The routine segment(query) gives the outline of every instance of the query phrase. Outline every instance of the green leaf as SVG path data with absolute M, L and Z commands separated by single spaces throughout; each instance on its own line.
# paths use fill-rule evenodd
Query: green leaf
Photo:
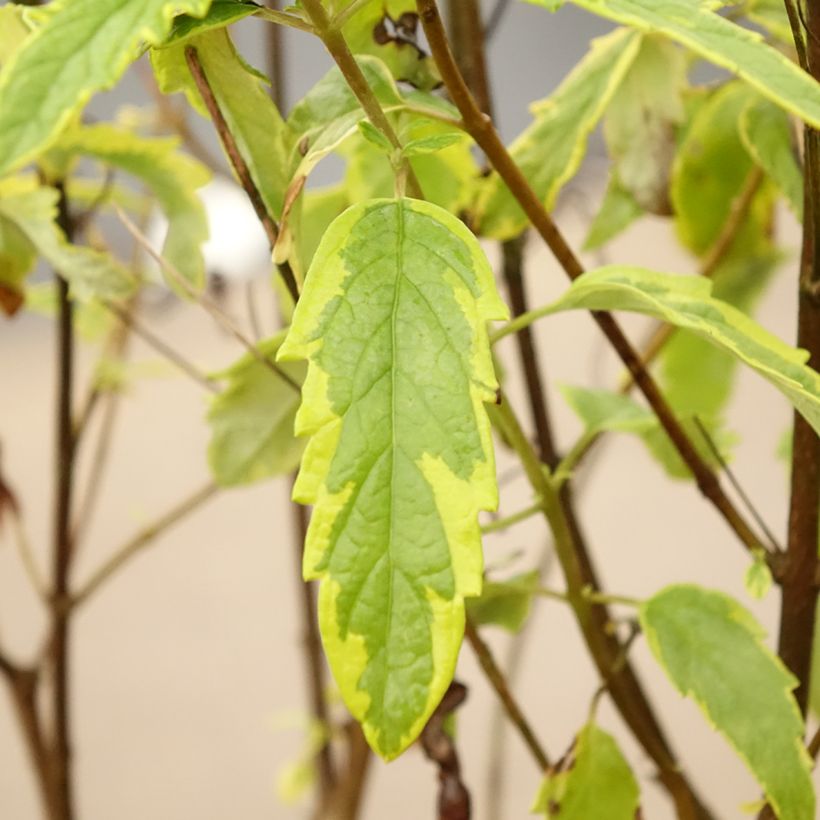
M 141 42 L 157 44 L 168 34 L 174 12 L 185 12 L 198 16 L 205 15 L 211 0 L 56 0 L 48 6 L 42 22 L 0 72 L 0 174 L 19 167 L 48 145 L 96 91 L 113 86 L 126 68 L 138 55 Z
M 668 438 L 656 415 L 649 409 L 640 405 L 631 397 L 607 391 L 560 385 L 559 389 L 570 407 L 585 424 L 585 435 L 593 436 L 605 431 L 629 433 L 637 435 L 670 477 L 678 479 L 691 479 L 692 474 Z M 734 440 L 713 423 L 703 419 L 699 426 L 691 415 L 680 420 L 705 463 L 719 468 L 720 462 L 704 437 L 701 425 L 705 428 L 721 455 L 726 461 Z
M 294 181 L 307 176 L 320 160 L 339 147 L 348 137 L 357 132 L 358 123 L 366 118 L 358 100 L 338 68 L 333 68 L 295 105 L 288 117 L 287 123 L 294 136 L 295 147 L 290 163 L 290 176 Z M 374 94 L 384 108 L 399 107 L 403 104 L 403 99 L 387 67 L 375 57 L 360 56 L 357 61 Z
M 83 300 L 95 297 L 114 299 L 125 298 L 135 291 L 136 282 L 131 273 L 109 255 L 83 246 L 70 244 L 56 223 L 59 194 L 54 188 L 36 186 L 25 180 L 13 178 L 0 182 L 0 219 L 12 224 L 70 284 L 73 297 Z
M 640 794 L 638 785 L 614 738 L 590 722 L 579 733 L 573 748 L 559 764 L 548 772 L 531 811 L 545 814 L 547 818 L 558 817 L 562 820 L 635 820 L 638 811 Z
M 208 450 L 208 461 L 215 479 L 224 486 L 247 484 L 291 472 L 298 464 L 304 444 L 293 436 L 294 421 L 299 400 L 299 393 L 275 372 L 249 352 L 227 370 L 213 377 L 228 381 L 225 389 L 213 399 L 208 414 L 212 435 Z M 283 333 L 259 343 L 258 348 L 262 356 L 273 362 L 284 337 Z M 305 368 L 303 364 L 284 365 L 284 371 L 299 384 L 303 381 Z
M 174 20 L 170 34 L 165 40 L 164 45 L 178 44 L 194 36 L 225 27 L 259 11 L 260 5 L 250 0 L 212 0 L 208 13 L 203 17 L 195 17 L 186 14 L 177 16 Z
M 749 103 L 741 114 L 739 125 L 742 142 L 752 158 L 768 175 L 785 197 L 792 210 L 802 222 L 803 215 L 803 175 L 798 161 L 788 117 L 780 108 L 764 100 L 760 99 Z
M 210 175 L 206 168 L 194 159 L 178 151 L 179 140 L 175 138 L 145 138 L 113 125 L 102 124 L 73 128 L 64 133 L 56 143 L 55 150 L 66 154 L 87 156 L 135 176 L 152 191 L 168 221 L 168 229 L 162 252 L 167 259 L 182 275 L 189 284 L 198 289 L 204 285 L 205 275 L 201 246 L 208 238 L 208 223 L 203 204 L 195 191 L 209 181 Z M 169 281 L 171 288 L 179 290 L 177 282 Z
M 419 27 L 415 0 L 370 0 L 362 5 L 342 28 L 342 33 L 352 52 L 357 55 L 368 54 L 378 57 L 388 68 L 396 80 L 405 81 L 418 88 L 430 90 L 441 85 L 441 79 L 434 61 L 421 47 L 418 39 Z M 336 4 L 338 12 L 352 4 L 355 0 L 344 0 Z
M 670 213 L 668 187 L 671 167 L 675 152 L 675 130 L 685 117 L 683 93 L 687 86 L 687 61 L 684 52 L 673 43 L 657 36 L 644 36 L 638 53 L 607 108 L 604 124 L 604 133 L 619 183 L 645 211 L 663 215 Z
M 433 153 L 410 153 L 410 163 L 428 200 L 457 215 L 470 204 L 479 171 L 472 154 L 470 142 L 454 132 L 450 126 L 414 116 L 401 130 L 401 137 L 406 139 L 405 151 L 414 144 L 438 144 L 439 148 Z M 354 140 L 346 144 L 341 151 L 348 161 L 345 181 L 352 200 L 388 197 L 394 193 L 394 173 L 388 159 L 360 140 Z
M 743 188 L 753 164 L 740 139 L 738 124 L 742 110 L 757 96 L 742 83 L 732 82 L 721 87 L 696 109 L 680 148 L 673 168 L 671 194 L 674 206 L 676 230 L 682 243 L 698 255 L 703 255 L 709 251 L 721 233 L 736 198 Z
M 521 574 L 504 581 L 497 582 L 485 580 L 481 594 L 478 598 L 467 600 L 467 611 L 472 621 L 478 625 L 496 625 L 513 634 L 520 631 L 530 614 L 533 598 L 537 592 L 540 582 L 539 572 L 534 571 Z
M 642 215 L 643 211 L 635 200 L 622 186 L 616 176 L 611 176 L 601 207 L 593 220 L 584 243 L 584 250 L 596 250 L 612 240 Z
M 810 774 L 811 762 L 803 746 L 804 725 L 792 693 L 797 681 L 763 642 L 764 632 L 749 612 L 729 596 L 688 585 L 670 586 L 643 604 L 640 610 L 640 621 L 652 652 L 680 693 L 692 698 L 701 708 L 712 725 L 725 736 L 753 773 L 781 820 L 813 820 L 815 800 Z
M 4 65 L 20 47 L 30 33 L 30 29 L 24 20 L 25 8 L 14 4 L 10 4 L 0 8 L 0 68 Z
M 363 120 L 358 123 L 359 131 L 364 139 L 382 152 L 390 156 L 394 150 L 393 146 L 383 132 L 378 129 L 368 120 Z
M 587 141 L 637 54 L 642 39 L 624 28 L 592 41 L 590 50 L 550 97 L 531 106 L 535 121 L 510 145 L 511 155 L 547 209 L 552 209 L 559 190 L 577 171 L 585 153 Z M 523 231 L 529 221 L 497 172 L 488 177 L 478 204 L 477 221 L 481 235 L 499 239 L 509 239 Z
M 661 382 L 666 397 L 678 412 L 712 418 L 721 414 L 731 396 L 739 361 L 738 357 L 724 351 L 702 336 L 684 331 L 675 333 L 666 344 L 659 357 Z M 753 230 L 743 230 L 739 237 L 734 251 L 730 253 L 715 273 L 712 296 L 733 306 L 747 315 L 756 307 L 782 257 L 781 253 L 772 247 L 767 237 L 760 234 L 755 238 Z M 761 203 L 765 197 L 770 210 L 773 197 L 761 193 Z
M 490 425 L 482 402 L 495 401 L 495 382 L 485 322 L 507 314 L 495 288 L 492 271 L 474 236 L 460 221 L 435 205 L 410 199 L 372 201 L 352 206 L 330 226 L 317 251 L 279 359 L 309 358 L 309 366 L 296 423 L 297 434 L 311 436 L 294 490 L 294 499 L 314 506 L 304 557 L 305 578 L 320 578 L 319 619 L 328 659 L 346 703 L 375 750 L 389 760 L 401 753 L 418 735 L 452 679 L 464 624 L 464 597 L 481 593 L 482 567 L 478 510 L 495 508 L 497 499 Z
M 466 139 L 462 134 L 450 132 L 410 140 L 404 145 L 402 153 L 408 157 L 419 156 L 437 152 L 459 143 L 463 143 Z
M 226 30 L 220 29 L 193 36 L 186 44 L 195 47 L 204 72 L 215 98 L 269 212 L 278 219 L 281 215 L 288 177 L 287 170 L 290 136 L 279 112 L 263 85 L 258 74 L 240 58 Z M 190 74 L 184 55 L 184 45 L 152 50 L 152 62 L 162 89 L 165 93 L 184 91 L 189 98 L 195 100 L 199 110 L 207 116 Z
M 765 553 L 761 551 L 755 554 L 753 562 L 749 566 L 744 578 L 744 584 L 749 595 L 756 599 L 762 599 L 767 595 L 772 586 L 773 578 L 767 562 Z
M 663 34 L 687 47 L 704 58 L 742 78 L 773 102 L 796 115 L 815 128 L 820 128 L 820 85 L 786 56 L 766 43 L 761 34 L 742 27 L 717 14 L 704 3 L 694 3 L 690 0 L 601 0 L 571 0 L 575 4 L 593 13 L 644 32 Z M 549 5 L 549 0 L 526 0 L 536 5 Z
M 820 376 L 805 363 L 808 357 L 806 351 L 795 349 L 768 332 L 735 308 L 711 296 L 711 283 L 703 278 L 663 274 L 636 267 L 608 266 L 584 274 L 576 280 L 559 300 L 538 311 L 536 315 L 545 315 L 569 309 L 620 310 L 642 313 L 691 331 L 735 356 L 755 370 L 785 395 L 816 431 L 820 432 Z M 515 323 L 510 323 L 503 331 L 504 336 L 515 329 Z
M 329 226 L 350 204 L 346 188 L 342 183 L 324 188 L 307 190 L 304 194 L 302 211 L 299 220 L 299 227 L 297 235 L 301 260 L 302 269 L 308 268 L 322 237 Z

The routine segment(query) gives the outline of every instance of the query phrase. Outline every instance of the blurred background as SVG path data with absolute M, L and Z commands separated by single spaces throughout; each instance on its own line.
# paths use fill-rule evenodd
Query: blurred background
M 309 722 L 298 598 L 299 565 L 288 482 L 283 480 L 222 492 L 153 543 L 79 611 L 73 641 L 73 701 L 78 817 L 82 820 L 254 820 L 309 817 L 309 797 L 300 793 Z M 777 592 L 754 602 L 743 587 L 748 557 L 690 482 L 669 482 L 638 440 L 612 435 L 579 475 L 579 510 L 608 591 L 641 598 L 672 582 L 689 581 L 735 594 L 772 632 L 776 630 Z M 145 525 L 208 482 L 206 409 L 209 395 L 134 338 L 129 359 L 140 373 L 120 402 L 100 500 L 75 572 L 80 581 Z M 3 474 L 18 496 L 35 553 L 45 568 L 51 529 L 55 386 L 55 326 L 47 316 L 24 312 L 0 323 L 0 440 Z M 489 60 L 497 117 L 505 139 L 511 139 L 529 123 L 528 103 L 549 94 L 607 24 L 568 7 L 555 14 L 512 1 L 491 38 Z M 582 725 L 599 682 L 564 604 L 540 599 L 535 610 L 513 689 L 554 760 L 563 754 Z M 458 746 L 477 819 L 526 817 L 540 776 L 518 737 L 499 721 L 494 696 L 465 645 L 457 674 L 470 693 L 459 713 Z M 741 804 L 758 799 L 756 786 L 721 738 L 711 733 L 697 708 L 677 696 L 639 639 L 631 651 L 687 769 L 720 818 L 743 817 Z M 786 469 L 774 454 L 791 417 L 784 399 L 749 371 L 743 371 L 727 416 L 741 440 L 733 467 L 766 521 L 782 535 L 786 516 Z M 568 446 L 582 429 L 555 389 L 557 383 L 601 387 L 614 386 L 620 371 L 588 316 L 572 313 L 542 321 L 535 331 L 551 387 L 550 400 L 561 445 Z M 253 232 L 237 240 L 237 225 L 248 224 L 244 205 L 223 188 L 212 194 L 212 257 L 225 277 L 261 273 L 251 286 L 265 333 L 276 330 L 264 245 Z M 372 763 L 363 817 L 367 820 L 433 818 L 437 773 L 416 747 L 392 764 Z M 208 373 L 232 363 L 243 351 L 202 310 L 159 298 L 146 307 L 145 320 L 157 334 Z M 20 565 L 8 528 L 0 531 L 0 626 L 5 644 L 21 659 L 30 659 L 44 637 L 45 619 Z M 0 696 L 0 819 L 34 820 L 40 816 L 35 784 L 5 688 Z M 696 263 L 681 252 L 664 220 L 645 217 L 589 264 L 616 261 L 676 272 L 694 271 Z M 606 159 L 596 136 L 581 172 L 562 194 L 555 217 L 578 247 L 606 185 Z M 544 522 L 535 517 L 507 532 L 485 537 L 486 563 L 500 575 L 533 565 L 548 543 Z M 331 66 L 320 45 L 305 34 L 284 31 L 284 94 L 292 104 Z M 642 784 L 645 819 L 672 819 L 672 808 L 651 780 L 652 768 L 604 697 L 599 715 L 603 727 L 615 733 Z M 759 322 L 791 343 L 794 338 L 796 258 L 784 263 L 758 314 Z M 93 100 L 90 116 L 106 119 L 123 106 L 153 104 L 149 70 L 143 59 L 114 90 Z M 533 237 L 525 261 L 533 305 L 552 299 L 564 289 L 563 274 Z M 508 455 L 498 451 L 502 515 L 531 504 L 528 486 Z M 233 29 L 243 57 L 261 69 L 268 65 L 267 23 L 249 19 Z M 514 347 L 506 342 L 501 351 L 513 399 L 526 419 Z M 240 322 L 245 320 L 245 288 L 228 284 L 224 305 Z M 207 149 L 219 156 L 210 124 L 191 114 L 190 123 Z M 486 636 L 502 664 L 511 645 L 507 634 L 487 628 Z M 792 249 L 799 247 L 797 226 L 784 210 L 777 228 Z M 315 176 L 317 185 L 340 178 L 342 163 L 328 160 Z M 81 349 L 78 384 L 89 377 L 95 358 L 93 345 Z M 626 323 L 635 339 L 642 339 L 645 322 L 631 318 Z M 488 773 L 498 754 L 506 761 L 499 781 Z M 545 585 L 562 589 L 560 571 L 552 567 Z M 88 474 L 90 454 L 81 453 L 81 476 Z M 498 249 L 488 244 L 490 260 L 498 263 Z

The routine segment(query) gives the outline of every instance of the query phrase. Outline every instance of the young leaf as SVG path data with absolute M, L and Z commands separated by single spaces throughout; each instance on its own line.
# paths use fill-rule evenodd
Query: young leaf
M 364 139 L 383 153 L 390 156 L 394 150 L 393 146 L 383 132 L 378 129 L 368 120 L 363 120 L 358 123 L 358 128 L 361 134 Z
M 158 44 L 168 34 L 174 12 L 186 12 L 199 17 L 207 12 L 211 0 L 56 0 L 50 4 L 41 24 L 26 40 L 0 72 L 0 174 L 10 171 L 31 159 L 51 141 L 96 91 L 111 87 L 119 78 L 129 63 L 137 57 L 140 43 Z
M 767 101 L 761 99 L 749 103 L 741 114 L 739 125 L 741 138 L 746 149 L 754 160 L 769 176 L 785 197 L 793 211 L 801 221 L 803 217 L 803 174 L 798 162 L 788 117 L 782 110 Z
M 293 436 L 294 421 L 299 399 L 298 393 L 273 370 L 248 352 L 228 369 L 213 377 L 227 380 L 227 387 L 212 401 L 208 414 L 212 435 L 208 450 L 208 460 L 214 476 L 219 483 L 226 486 L 246 484 L 290 472 L 297 466 L 303 449 L 303 443 Z M 273 361 L 284 337 L 283 333 L 258 344 L 259 352 L 267 359 Z M 286 373 L 298 383 L 303 381 L 305 368 L 303 364 L 283 365 Z
M 639 312 L 691 331 L 735 356 L 758 372 L 784 394 L 816 431 L 820 432 L 820 376 L 805 363 L 808 355 L 805 351 L 793 348 L 768 332 L 735 308 L 711 296 L 711 282 L 698 277 L 663 274 L 636 267 L 608 266 L 587 273 L 576 279 L 560 299 L 537 312 L 543 315 L 570 309 L 617 310 Z M 504 334 L 514 331 L 515 322 L 504 329 Z
M 402 130 L 402 138 L 407 139 L 404 154 L 410 157 L 410 163 L 420 183 L 426 199 L 444 208 L 454 214 L 458 214 L 469 205 L 479 173 L 469 142 L 446 125 L 415 116 Z M 394 172 L 387 158 L 358 139 L 344 146 L 340 152 L 348 161 L 345 179 L 351 199 L 355 201 L 373 198 L 390 197 L 394 191 Z M 413 145 L 438 145 L 434 153 L 415 153 Z
M 749 566 L 744 578 L 744 584 L 747 591 L 750 596 L 756 599 L 761 599 L 765 597 L 771 588 L 773 582 L 773 578 L 766 559 L 766 555 L 762 552 L 755 554 L 753 562 Z
M 688 585 L 679 585 L 666 588 L 643 604 L 640 611 L 640 621 L 652 652 L 682 695 L 691 697 L 702 709 L 710 723 L 726 737 L 753 773 L 781 820 L 814 820 L 815 799 L 810 775 L 811 763 L 803 745 L 804 725 L 792 693 L 797 681 L 763 642 L 764 632 L 758 623 L 738 602 L 723 594 Z
M 657 36 L 644 36 L 638 53 L 611 101 L 604 120 L 604 133 L 618 180 L 644 210 L 661 215 L 670 213 L 668 188 L 671 166 L 675 151 L 675 128 L 684 118 L 683 92 L 687 86 L 687 61 L 685 53 L 673 43 Z
M 288 126 L 294 135 L 295 148 L 290 163 L 290 177 L 294 180 L 307 177 L 320 160 L 336 149 L 350 136 L 356 132 L 358 123 L 366 117 L 360 105 L 338 68 L 333 68 L 295 105 L 287 119 Z M 404 100 L 386 66 L 374 57 L 360 56 L 357 61 L 372 91 L 384 108 L 400 107 Z
M 532 809 L 533 813 L 543 813 L 548 818 L 558 817 L 562 820 L 635 820 L 638 811 L 640 794 L 638 785 L 614 738 L 590 722 L 581 730 L 571 751 L 556 767 L 549 771 L 541 786 Z
M 480 594 L 482 567 L 478 510 L 496 508 L 497 498 L 490 428 L 483 402 L 494 401 L 496 387 L 485 324 L 507 313 L 495 289 L 492 271 L 475 238 L 460 221 L 435 205 L 410 199 L 372 201 L 352 206 L 330 226 L 316 253 L 279 359 L 309 358 L 308 372 L 296 421 L 297 434 L 311 436 L 294 490 L 294 499 L 314 506 L 304 557 L 305 578 L 320 578 L 319 620 L 329 661 L 349 710 L 361 722 L 371 746 L 388 760 L 400 754 L 418 735 L 451 681 L 464 627 L 464 597 Z
M 192 80 L 184 55 L 185 45 L 194 46 L 214 96 L 269 212 L 278 219 L 281 215 L 288 176 L 286 172 L 290 136 L 279 112 L 256 73 L 239 56 L 226 30 L 221 29 L 199 34 L 184 44 L 152 50 L 152 62 L 164 92 L 185 91 L 189 99 L 195 99 L 198 109 L 207 114 Z
M 815 128 L 820 128 L 820 84 L 783 54 L 767 44 L 761 34 L 742 27 L 722 17 L 704 3 L 694 3 L 690 0 L 615 0 L 571 0 L 577 5 L 595 14 L 648 33 L 660 33 L 680 43 L 706 59 L 740 77 L 777 105 L 793 113 Z M 536 5 L 549 5 L 552 0 L 526 0 Z
M 530 614 L 533 598 L 537 591 L 540 581 L 539 573 L 534 571 L 521 574 L 500 582 L 484 581 L 481 595 L 477 598 L 467 600 L 467 610 L 470 617 L 476 625 L 496 625 L 514 634 L 520 631 Z
M 404 156 L 411 157 L 424 155 L 441 151 L 460 142 L 464 142 L 464 136 L 458 133 L 450 132 L 410 140 L 404 145 L 403 152 Z
M 56 143 L 55 150 L 65 154 L 87 156 L 131 174 L 146 184 L 156 198 L 168 221 L 168 229 L 162 252 L 193 288 L 203 287 L 205 278 L 202 245 L 208 238 L 208 223 L 203 204 L 195 191 L 209 181 L 210 175 L 206 168 L 192 158 L 178 151 L 179 141 L 174 138 L 145 138 L 113 125 L 100 124 L 91 126 L 73 128 L 64 133 Z M 171 287 L 178 289 L 177 283 L 169 282 Z
M 551 210 L 559 190 L 577 171 L 585 153 L 587 139 L 598 122 L 638 51 L 641 37 L 623 28 L 592 41 L 590 50 L 550 97 L 531 106 L 535 121 L 511 144 L 510 151 L 517 164 L 547 208 Z M 487 180 L 478 204 L 477 220 L 481 235 L 499 239 L 509 239 L 524 230 L 528 222 L 521 208 L 497 173 L 493 173 Z
M 57 190 L 47 187 L 36 187 L 22 180 L 11 178 L 0 183 L 0 218 L 12 224 L 70 284 L 73 296 L 81 300 L 96 297 L 115 299 L 126 297 L 135 291 L 136 283 L 134 277 L 119 263 L 109 255 L 83 246 L 70 244 L 56 222 L 59 196 Z

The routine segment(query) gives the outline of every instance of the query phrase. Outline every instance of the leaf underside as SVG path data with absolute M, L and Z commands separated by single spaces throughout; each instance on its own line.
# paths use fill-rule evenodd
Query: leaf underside
M 297 502 L 315 504 L 305 549 L 304 577 L 321 579 L 318 616 L 329 662 L 351 713 L 361 722 L 370 745 L 388 760 L 398 755 L 416 738 L 450 682 L 464 630 L 464 597 L 481 591 L 482 561 L 477 513 L 498 503 L 490 429 L 483 402 L 494 400 L 496 387 L 485 323 L 507 313 L 495 290 L 491 269 L 474 237 L 458 220 L 436 206 L 416 200 L 374 200 L 351 207 L 331 224 L 317 251 L 280 358 L 309 358 L 309 367 L 295 427 L 299 435 L 311 435 L 293 493 Z

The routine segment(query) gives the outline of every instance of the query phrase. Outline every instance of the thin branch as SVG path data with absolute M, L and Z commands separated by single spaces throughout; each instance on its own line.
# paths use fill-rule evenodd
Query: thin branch
M 616 679 L 613 699 L 637 737 L 657 763 L 662 773 L 661 778 L 675 802 L 694 813 L 699 807 L 699 801 L 684 777 L 674 770 L 673 756 L 656 719 L 653 710 L 633 669 L 627 664 L 623 669 L 617 659 L 624 657 L 623 647 L 610 628 L 610 617 L 605 606 L 594 606 L 589 609 L 590 634 L 596 631 L 602 644 L 599 654 L 602 673 Z M 451 0 L 450 15 L 460 25 L 462 47 L 455 55 L 469 70 L 469 88 L 483 114 L 491 115 L 491 104 L 483 44 L 480 8 L 478 0 Z M 541 367 L 531 333 L 526 330 L 518 336 L 520 358 L 525 377 L 530 408 L 534 420 L 541 460 L 554 470 L 558 459 L 546 399 Z M 567 527 L 571 550 L 576 560 L 582 591 L 590 602 L 609 603 L 599 591 L 600 586 L 592 557 L 575 510 L 573 488 L 566 480 L 556 491 L 557 499 Z M 525 313 L 528 308 L 523 263 L 523 240 L 504 243 L 504 273 L 514 314 Z
M 402 146 L 391 124 L 337 26 L 332 22 L 320 0 L 303 0 L 302 6 L 313 24 L 315 31 L 336 63 L 371 123 L 383 133 L 393 147 L 400 151 Z M 413 197 L 423 199 L 422 189 L 409 161 L 403 157 L 399 163 L 402 174 L 406 177 L 408 193 Z
M 518 512 L 491 522 L 482 526 L 481 529 L 482 534 L 488 534 L 505 530 L 536 515 L 540 514 L 542 510 L 542 502 L 538 502 Z
M 185 46 L 185 57 L 195 83 L 213 121 L 224 149 L 236 174 L 252 205 L 268 239 L 271 249 L 275 247 L 279 234 L 279 227 L 268 211 L 261 194 L 254 181 L 251 172 L 219 107 L 195 48 L 191 46 Z M 277 266 L 295 304 L 299 297 L 299 288 L 289 263 L 285 262 Z
M 693 419 L 710 451 L 737 494 L 755 520 L 758 526 L 768 539 L 774 553 L 782 553 L 783 549 L 779 544 L 777 539 L 744 489 L 707 429 L 696 414 Z
M 575 279 L 583 273 L 584 269 L 500 139 L 490 119 L 480 111 L 462 78 L 451 53 L 435 0 L 417 0 L 417 6 L 432 52 L 452 100 L 458 108 L 470 133 L 482 149 L 570 279 Z M 751 551 L 763 548 L 760 540 L 724 491 L 717 476 L 702 458 L 651 376 L 642 364 L 640 358 L 611 314 L 595 310 L 592 316 L 628 369 L 659 419 L 671 441 L 694 476 L 700 491 L 717 509 L 744 545 Z M 516 331 L 527 324 L 520 321 L 511 323 Z
M 465 625 L 465 636 L 470 644 L 487 678 L 500 700 L 509 719 L 518 731 L 540 771 L 544 772 L 550 765 L 548 755 L 537 738 L 534 731 L 527 720 L 510 690 L 502 671 L 496 662 L 488 646 L 481 637 L 474 625 L 468 618 Z
M 174 349 L 157 336 L 132 313 L 124 310 L 114 302 L 103 300 L 102 304 L 124 324 L 128 326 L 134 333 L 177 368 L 206 390 L 212 393 L 218 393 L 219 389 L 213 381 Z
M 195 511 L 219 492 L 219 486 L 209 482 L 139 532 L 121 547 L 106 561 L 99 567 L 70 599 L 70 609 L 72 610 L 82 605 L 100 589 L 110 578 L 116 574 L 132 559 L 150 545 L 161 535 Z
M 567 516 L 559 495 L 544 473 L 541 463 L 525 435 L 515 414 L 503 395 L 500 404 L 487 406 L 489 411 L 520 459 L 534 493 L 542 499 L 544 515 L 552 532 L 557 556 L 562 567 L 567 586 L 567 600 L 572 608 L 588 649 L 603 681 L 608 683 L 613 697 L 627 724 L 658 768 L 658 776 L 674 801 L 680 818 L 709 818 L 711 814 L 700 802 L 673 755 L 630 667 L 622 661 L 622 646 L 603 626 L 611 621 L 605 607 L 593 602 L 594 592 L 584 579 L 589 569 L 583 564 L 581 555 L 576 552 L 571 523 Z
M 749 214 L 756 195 L 760 189 L 765 176 L 759 166 L 754 166 L 748 175 L 741 190 L 732 203 L 727 218 L 719 235 L 703 259 L 699 271 L 699 275 L 706 278 L 713 278 L 719 267 L 734 244 Z M 660 323 L 640 353 L 642 364 L 646 367 L 653 363 L 676 330 L 674 325 Z M 620 392 L 627 393 L 634 385 L 634 379 L 629 373 L 624 376 Z
M 784 0 L 785 6 L 791 29 L 799 64 L 808 72 L 809 68 L 806 46 L 803 36 L 803 30 L 801 24 L 801 14 L 798 6 L 799 0 Z
M 74 816 L 72 770 L 70 672 L 70 624 L 68 615 L 61 603 L 68 597 L 73 553 L 71 534 L 71 517 L 75 472 L 75 445 L 73 421 L 74 343 L 73 306 L 67 281 L 55 273 L 58 295 L 57 369 L 58 377 L 56 415 L 57 428 L 56 433 L 57 448 L 55 464 L 56 491 L 52 553 L 53 571 L 51 595 L 51 628 L 49 658 L 53 683 L 51 691 L 53 722 L 50 774 L 52 778 L 52 795 L 59 820 L 71 820 Z M 74 229 L 63 185 L 59 183 L 58 223 L 70 242 Z
M 314 717 L 326 730 L 326 738 L 317 752 L 316 763 L 319 780 L 319 817 L 330 803 L 336 784 L 336 772 L 330 743 L 331 735 L 331 720 L 326 699 L 326 671 L 316 613 L 315 583 L 302 580 L 302 566 L 303 548 L 307 535 L 309 517 L 308 508 L 295 502 L 291 502 L 293 534 L 297 572 L 296 577 L 301 607 L 302 641 L 309 702 Z
M 33 589 L 42 602 L 47 602 L 49 597 L 49 590 L 35 558 L 31 543 L 25 528 L 20 512 L 16 507 L 12 507 L 9 513 L 13 534 L 22 564 Z
M 468 820 L 471 816 L 471 801 L 469 792 L 462 779 L 461 768 L 454 737 L 447 731 L 446 722 L 450 715 L 463 704 L 467 696 L 467 688 L 454 680 L 431 716 L 421 734 L 420 741 L 427 758 L 437 765 L 439 772 L 439 787 L 437 813 L 438 820 Z
M 800 413 L 794 412 L 794 420 L 787 548 L 781 580 L 782 595 L 778 650 L 782 660 L 799 681 L 795 697 L 804 716 L 808 704 L 811 661 L 819 589 L 815 582 L 818 565 L 817 547 L 820 524 L 820 438 Z M 812 292 L 812 286 L 820 286 L 820 133 L 807 126 L 804 131 L 805 153 L 804 219 L 802 248 L 798 286 L 798 323 L 797 346 L 809 352 L 809 366 L 820 370 L 820 304 Z M 807 64 L 811 76 L 820 81 L 820 4 L 812 1 L 807 8 Z
M 256 359 L 279 377 L 298 393 L 301 393 L 301 388 L 288 374 L 273 361 L 262 354 L 257 347 L 235 324 L 216 303 L 205 295 L 197 292 L 174 266 L 153 248 L 145 236 L 120 207 L 114 206 L 118 217 L 130 234 L 162 268 L 175 284 L 207 311 L 223 329 L 231 335 Z

